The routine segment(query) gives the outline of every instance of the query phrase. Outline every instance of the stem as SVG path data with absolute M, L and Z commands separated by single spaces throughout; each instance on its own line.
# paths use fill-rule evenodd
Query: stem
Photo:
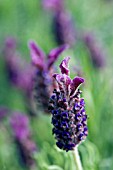
M 76 146 L 73 152 L 74 159 L 76 166 L 76 170 L 83 170 L 83 169 L 80 158 L 79 154 L 78 149 Z

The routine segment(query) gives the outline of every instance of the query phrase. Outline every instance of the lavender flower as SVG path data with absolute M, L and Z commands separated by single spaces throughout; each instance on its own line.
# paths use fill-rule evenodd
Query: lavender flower
M 48 103 L 50 95 L 53 90 L 56 86 L 56 85 L 55 81 L 52 81 L 51 76 L 51 75 L 53 72 L 53 67 L 52 67 L 55 62 L 59 56 L 68 46 L 66 45 L 64 45 L 58 48 L 56 48 L 50 51 L 50 53 L 46 56 L 44 52 L 37 46 L 35 42 L 31 41 L 29 44 L 30 52 L 31 52 L 32 62 L 33 64 L 36 68 L 37 69 L 35 77 L 35 95 L 36 101 L 38 101 L 39 106 L 44 109 L 44 111 L 48 113 Z
M 20 69 L 20 65 L 21 61 L 19 55 L 16 51 L 16 48 L 17 44 L 15 39 L 11 37 L 8 37 L 5 41 L 5 43 L 3 53 L 5 61 L 6 69 L 8 76 L 8 77 L 12 84 L 13 83 L 15 85 L 17 85 L 17 78 L 19 74 Z
M 6 68 L 6 72 L 8 76 L 8 78 L 11 84 L 17 88 L 22 92 L 24 99 L 26 107 L 27 110 L 30 115 L 36 115 L 35 112 L 35 110 L 33 104 L 32 98 L 33 86 L 33 82 L 34 84 L 33 78 L 35 70 L 35 69 L 32 65 L 28 63 L 23 59 L 21 58 L 20 53 L 17 52 L 17 44 L 15 39 L 10 37 L 6 39 L 4 48 L 3 52 L 5 61 Z
M 53 31 L 56 41 L 58 44 L 62 44 L 66 43 L 70 45 L 71 46 L 75 43 L 76 39 L 76 30 L 75 28 L 70 14 L 64 10 L 58 10 L 60 11 L 56 11 L 55 15 L 54 13 L 53 24 Z
M 68 57 L 64 59 L 60 65 L 61 73 L 63 74 L 54 74 L 53 76 L 58 84 L 58 89 L 54 89 L 53 94 L 50 98 L 49 103 L 49 110 L 52 114 L 52 123 L 54 127 L 53 128 L 53 133 L 57 141 L 56 144 L 59 148 L 67 151 L 72 150 L 85 139 L 88 133 L 87 124 L 87 116 L 85 113 L 85 106 L 84 99 L 80 97 L 80 96 L 82 92 L 78 89 L 80 85 L 84 82 L 84 79 L 80 77 L 75 77 L 72 81 L 69 76 L 69 72 L 68 63 L 70 58 Z
M 53 12 L 53 16 L 52 29 L 55 39 L 59 46 L 60 45 L 65 44 L 69 44 L 70 46 L 74 45 L 75 42 L 77 37 L 75 26 L 74 27 L 73 21 L 71 16 L 65 9 L 65 7 L 64 0 L 43 0 L 43 7 L 48 10 L 52 10 Z
M 6 66 L 7 71 L 9 79 L 13 85 L 14 85 L 20 89 L 27 94 L 32 90 L 33 83 L 32 79 L 33 79 L 34 68 L 24 60 L 22 59 L 16 49 L 17 47 L 16 40 L 10 37 L 8 38 L 7 38 L 5 42 L 4 53 L 5 60 Z
M 33 158 L 33 153 L 38 150 L 37 149 L 36 145 L 32 139 L 31 136 L 31 132 L 29 126 L 29 120 L 27 116 L 20 113 L 16 113 L 12 115 L 11 120 L 11 125 L 13 132 L 14 137 L 17 147 L 17 149 L 19 153 L 19 157 L 22 164 L 23 165 L 29 167 L 35 166 L 35 160 Z
M 96 40 L 93 34 L 89 33 L 85 33 L 84 37 L 83 35 L 83 40 L 85 43 L 85 44 L 87 47 L 89 51 L 93 65 L 97 68 L 101 68 L 105 66 L 105 56 L 104 52 L 105 52 L 100 45 Z

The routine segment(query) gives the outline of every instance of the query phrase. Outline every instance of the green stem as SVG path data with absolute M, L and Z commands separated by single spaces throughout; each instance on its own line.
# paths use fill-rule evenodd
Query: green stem
M 78 149 L 76 146 L 73 152 L 74 159 L 76 167 L 76 170 L 83 170 L 83 169 L 80 158 L 79 154 Z

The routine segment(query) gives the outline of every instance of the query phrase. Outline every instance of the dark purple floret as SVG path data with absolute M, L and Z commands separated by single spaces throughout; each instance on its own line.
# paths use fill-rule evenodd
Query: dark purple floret
M 85 139 L 88 134 L 87 123 L 87 116 L 85 113 L 85 104 L 84 99 L 80 97 L 80 96 L 82 92 L 77 88 L 81 85 L 80 84 L 84 82 L 84 79 L 80 77 L 75 77 L 72 81 L 68 75 L 69 73 L 68 65 L 69 57 L 65 58 L 60 65 L 60 67 L 62 74 L 54 74 L 53 76 L 57 82 L 58 84 L 58 89 L 55 89 L 52 96 L 49 101 L 49 110 L 52 114 L 52 123 L 54 127 L 53 128 L 53 133 L 57 141 L 56 144 L 59 148 L 67 151 L 72 150 Z

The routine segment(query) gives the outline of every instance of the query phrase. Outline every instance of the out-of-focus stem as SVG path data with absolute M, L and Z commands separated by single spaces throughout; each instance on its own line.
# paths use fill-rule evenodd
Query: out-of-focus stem
M 83 169 L 80 158 L 79 154 L 78 149 L 76 146 L 73 152 L 74 159 L 76 167 L 76 170 L 83 170 Z

